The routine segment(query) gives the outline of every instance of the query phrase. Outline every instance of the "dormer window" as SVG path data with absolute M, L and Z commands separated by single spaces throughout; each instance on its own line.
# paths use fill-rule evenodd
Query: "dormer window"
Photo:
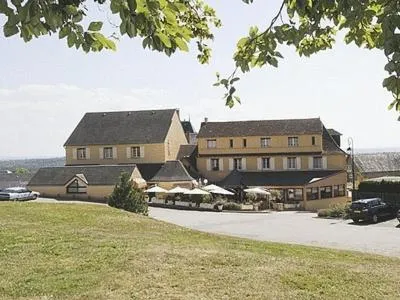
M 86 148 L 77 148 L 77 159 L 80 160 L 86 160 L 87 156 L 86 155 Z
M 103 152 L 103 158 L 106 159 L 113 159 L 113 148 L 111 147 L 104 147 Z
M 271 139 L 272 138 L 261 138 L 260 140 L 260 144 L 261 148 L 265 148 L 270 147 Z
M 288 137 L 288 146 L 291 147 L 297 147 L 299 146 L 298 141 L 298 137 Z
M 216 148 L 216 139 L 209 139 L 211 140 L 207 140 L 207 148 L 211 149 L 212 148 Z

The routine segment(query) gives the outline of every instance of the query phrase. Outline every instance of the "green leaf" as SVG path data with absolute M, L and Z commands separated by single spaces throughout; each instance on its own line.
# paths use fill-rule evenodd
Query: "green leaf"
M 163 33 L 157 33 L 156 36 L 158 36 L 162 42 L 167 48 L 171 48 L 171 42 L 167 35 L 166 35 Z
M 101 22 L 91 22 L 88 28 L 89 31 L 100 31 L 102 27 L 103 23 Z
M 59 32 L 59 39 L 62 39 L 67 36 L 70 32 L 70 28 L 68 27 L 63 27 Z
M 189 50 L 188 46 L 186 42 L 180 38 L 176 37 L 178 38 L 175 38 L 175 42 L 178 48 L 182 51 L 188 52 Z
M 6 25 L 5 24 L 3 30 L 5 37 L 9 37 L 14 35 L 18 33 L 19 31 L 18 27 L 15 25 L 7 25 L 7 22 Z
M 75 44 L 76 40 L 76 36 L 74 32 L 70 32 L 68 36 L 67 41 L 68 47 L 70 47 L 70 48 Z

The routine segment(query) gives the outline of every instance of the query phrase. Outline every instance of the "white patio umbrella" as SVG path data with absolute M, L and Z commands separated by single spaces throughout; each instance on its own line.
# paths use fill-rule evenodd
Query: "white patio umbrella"
M 215 189 L 222 188 L 218 186 L 213 184 L 209 184 L 211 185 L 208 185 L 202 188 L 203 190 L 210 191 Z
M 270 192 L 264 190 L 260 188 L 257 187 L 255 188 L 244 189 L 244 192 L 249 193 L 264 195 L 270 195 Z
M 208 192 L 198 188 L 195 188 L 191 190 L 187 190 L 187 191 L 183 193 L 185 194 L 192 195 L 207 195 L 211 193 Z
M 144 191 L 146 193 L 165 193 L 168 191 L 158 186 L 155 186 L 151 188 Z
M 189 191 L 189 189 L 178 187 L 180 186 L 178 186 L 166 192 L 169 194 L 184 193 L 188 191 Z
M 218 188 L 210 190 L 208 191 L 213 194 L 229 195 L 234 195 L 234 193 L 219 187 Z

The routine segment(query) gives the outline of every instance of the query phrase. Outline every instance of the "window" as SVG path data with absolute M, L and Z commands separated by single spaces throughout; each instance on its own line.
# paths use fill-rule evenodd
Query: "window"
M 270 163 L 270 159 L 269 157 L 267 158 L 262 158 L 262 169 L 269 169 L 271 168 Z
M 87 186 L 84 185 L 80 183 L 81 182 L 77 179 L 74 179 L 67 187 L 67 193 L 73 193 L 71 194 L 80 193 L 86 193 L 87 191 Z
M 288 146 L 291 147 L 297 147 L 298 145 L 298 137 L 288 137 Z
M 343 185 L 334 185 L 333 188 L 333 197 L 340 197 L 345 196 L 345 186 Z
M 77 151 L 77 159 L 80 160 L 85 160 L 86 158 L 86 148 L 78 148 Z
M 207 148 L 216 148 L 216 140 L 214 139 L 212 140 L 207 140 Z
M 321 195 L 321 199 L 332 198 L 332 187 L 330 186 L 324 186 L 326 187 L 321 187 L 320 190 Z
M 103 152 L 103 158 L 106 159 L 112 159 L 113 157 L 113 148 L 111 147 L 104 147 Z
M 247 140 L 245 139 L 243 139 L 243 147 L 246 148 L 247 146 Z
M 234 169 L 241 170 L 242 168 L 242 159 L 240 158 L 234 158 L 233 161 L 233 165 Z
M 218 171 L 220 170 L 219 165 L 219 159 L 211 159 L 211 169 L 214 171 Z
M 316 145 L 316 141 L 315 136 L 312 136 L 312 144 L 313 146 Z
M 234 142 L 233 144 L 233 139 L 230 139 L 230 148 L 233 148 Z
M 137 158 L 141 157 L 140 148 L 141 147 L 131 147 L 131 158 Z
M 313 168 L 316 169 L 322 169 L 322 157 L 313 157 Z
M 292 200 L 296 200 L 299 201 L 303 200 L 303 189 L 288 189 L 288 199 Z
M 297 158 L 295 157 L 288 157 L 287 160 L 287 168 L 290 169 L 297 169 Z
M 263 148 L 270 147 L 271 139 L 272 138 L 261 138 L 260 141 L 260 146 Z
M 307 200 L 315 200 L 319 199 L 319 194 L 318 187 L 314 187 L 316 188 L 307 188 L 306 192 L 307 196 Z

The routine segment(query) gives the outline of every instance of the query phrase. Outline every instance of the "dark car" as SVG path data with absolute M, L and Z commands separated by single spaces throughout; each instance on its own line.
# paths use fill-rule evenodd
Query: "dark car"
M 361 220 L 372 221 L 373 223 L 377 223 L 379 219 L 389 217 L 394 217 L 394 209 L 389 205 L 385 203 L 379 198 L 373 198 L 369 199 L 363 199 L 355 201 L 351 204 L 350 209 L 350 217 L 356 224 Z
M 400 210 L 398 210 L 397 214 L 397 218 L 400 223 Z

